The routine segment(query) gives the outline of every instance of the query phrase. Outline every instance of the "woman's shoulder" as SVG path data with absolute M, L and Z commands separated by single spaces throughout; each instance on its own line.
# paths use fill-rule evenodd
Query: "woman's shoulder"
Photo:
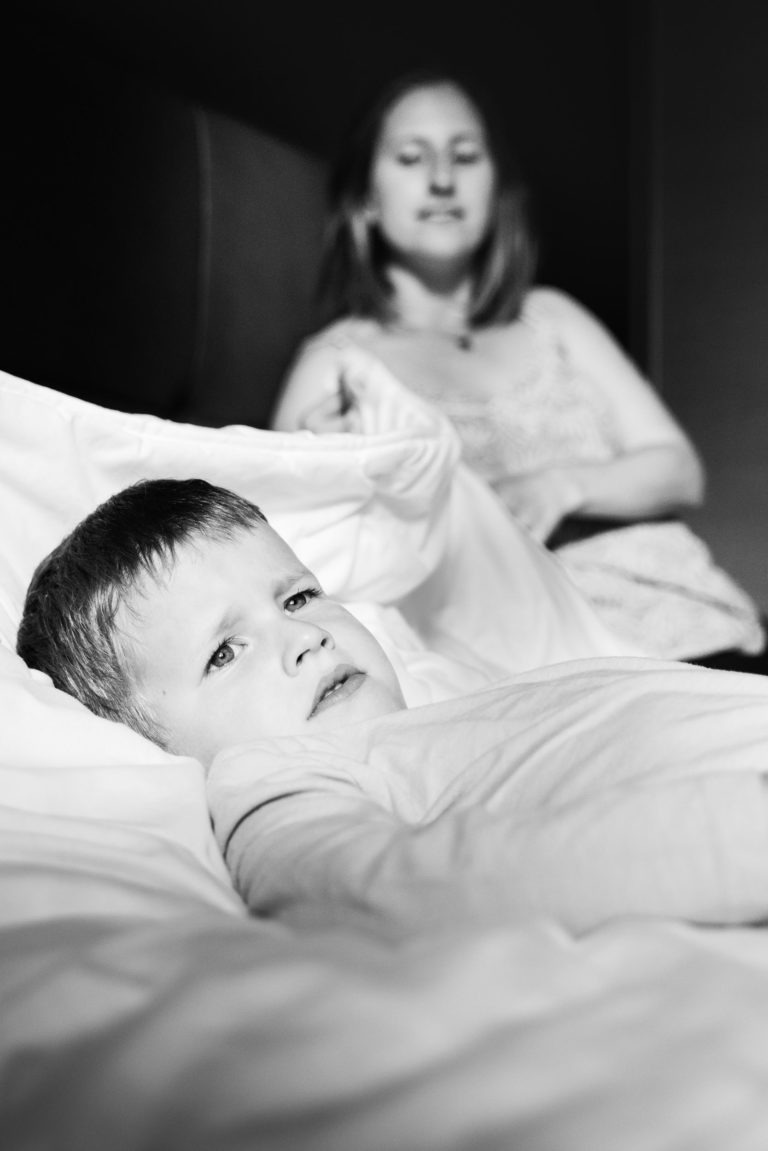
M 585 347 L 592 348 L 616 343 L 615 338 L 604 321 L 584 304 L 562 289 L 546 286 L 536 286 L 525 296 L 521 317 L 540 332 L 547 333 L 561 345 L 573 348 Z
M 349 316 L 335 321 L 306 338 L 301 345 L 300 354 L 312 354 L 330 349 L 339 350 L 354 345 L 367 345 L 380 334 L 381 326 L 377 321 L 368 318 Z
M 562 289 L 547 285 L 537 285 L 528 291 L 523 301 L 522 314 L 524 318 L 539 318 L 562 322 L 575 321 L 590 315 L 587 308 L 576 300 L 577 299 Z

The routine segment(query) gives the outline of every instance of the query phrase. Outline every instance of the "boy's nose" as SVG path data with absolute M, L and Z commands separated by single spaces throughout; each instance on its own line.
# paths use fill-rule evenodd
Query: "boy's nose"
M 290 675 L 297 674 L 304 658 L 325 648 L 331 650 L 335 649 L 335 641 L 330 633 L 318 625 L 304 621 L 292 620 L 286 621 L 289 626 L 283 653 L 283 662 L 285 671 Z

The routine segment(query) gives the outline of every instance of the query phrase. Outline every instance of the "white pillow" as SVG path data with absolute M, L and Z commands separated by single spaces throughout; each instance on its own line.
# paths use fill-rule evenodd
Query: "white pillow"
M 201 766 L 194 760 L 171 756 L 125 726 L 96 717 L 74 699 L 54 688 L 45 676 L 30 671 L 17 655 L 0 647 L 0 875 L 0 924 L 70 914 L 146 914 L 166 916 L 204 904 L 235 912 L 241 911 L 212 836 Z
M 235 490 L 255 502 L 333 596 L 360 604 L 398 605 L 429 651 L 494 676 L 571 658 L 610 654 L 635 654 L 605 628 L 556 560 L 513 522 L 493 493 L 461 465 L 458 438 L 444 417 L 405 390 L 381 363 L 358 349 L 347 350 L 368 391 L 366 435 L 313 435 L 309 433 L 280 433 L 239 426 L 215 429 L 109 410 L 0 373 L 0 425 L 4 441 L 0 459 L 0 641 L 13 648 L 26 588 L 36 565 L 84 515 L 116 491 L 142 478 L 200 477 Z
M 437 564 L 444 539 L 439 525 L 445 513 L 444 487 L 457 456 L 456 444 L 426 409 L 412 408 L 409 421 L 395 432 L 372 437 L 361 446 L 361 437 L 279 433 L 246 427 L 208 428 L 106 409 L 0 372 L 0 423 L 3 445 L 0 455 L 0 527 L 3 543 L 0 565 L 0 639 L 12 647 L 26 589 L 36 564 L 93 508 L 113 493 L 142 478 L 200 477 L 233 489 L 257 503 L 275 527 L 323 581 L 329 592 L 362 601 L 389 602 L 411 590 Z M 385 560 L 396 553 L 397 565 Z

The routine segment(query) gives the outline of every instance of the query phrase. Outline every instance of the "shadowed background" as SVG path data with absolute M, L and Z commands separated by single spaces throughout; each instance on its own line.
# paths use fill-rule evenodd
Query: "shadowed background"
M 704 455 L 709 475 L 708 507 L 692 519 L 723 564 L 768 605 L 768 511 L 763 444 L 768 426 L 768 339 L 763 308 L 768 292 L 768 163 L 763 141 L 768 125 L 768 15 L 756 0 L 735 0 L 725 15 L 688 0 L 650 0 L 476 4 L 456 15 L 439 5 L 266 6 L 246 0 L 128 0 L 49 2 L 12 9 L 6 20 L 3 102 L 2 323 L 0 368 L 106 405 L 208 424 L 267 423 L 276 386 L 298 341 L 317 322 L 312 293 L 323 220 L 325 164 L 353 107 L 399 71 L 422 64 L 478 70 L 503 109 L 531 191 L 541 246 L 541 280 L 571 292 L 597 313 L 651 376 Z

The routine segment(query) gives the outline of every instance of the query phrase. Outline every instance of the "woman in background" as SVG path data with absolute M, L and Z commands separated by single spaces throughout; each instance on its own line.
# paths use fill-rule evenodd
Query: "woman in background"
M 534 285 L 535 251 L 527 219 L 525 191 L 492 114 L 466 86 L 449 77 L 424 73 L 399 79 L 353 127 L 331 181 L 333 207 L 321 285 L 335 319 L 304 345 L 283 387 L 272 421 L 276 430 L 359 431 L 359 395 L 334 365 L 343 349 L 356 344 L 376 356 L 409 389 L 444 412 L 457 428 L 466 462 L 492 486 L 518 521 L 559 556 L 574 580 L 613 630 L 650 654 L 763 672 L 766 635 L 758 610 L 747 594 L 713 563 L 707 548 L 676 516 L 703 500 L 703 466 L 686 434 L 603 325 L 575 300 L 559 290 Z

